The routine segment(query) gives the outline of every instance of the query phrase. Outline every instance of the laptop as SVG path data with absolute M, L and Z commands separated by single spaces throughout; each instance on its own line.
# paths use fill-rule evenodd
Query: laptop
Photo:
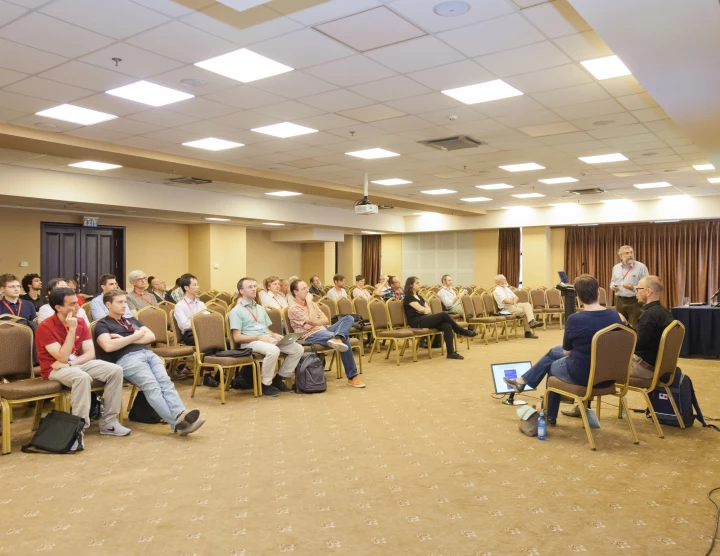
M 288 333 L 280 340 L 275 344 L 278 348 L 295 342 L 303 337 L 303 333 Z
M 502 378 L 516 379 L 521 376 L 531 368 L 532 364 L 530 361 L 521 361 L 523 362 L 499 363 L 491 364 L 492 376 L 496 394 L 508 394 L 516 391 L 504 382 Z M 528 385 L 525 387 L 524 392 L 536 390 Z
M 571 284 L 567 275 L 565 271 L 558 271 L 558 273 L 561 283 L 564 284 L 571 285 Z

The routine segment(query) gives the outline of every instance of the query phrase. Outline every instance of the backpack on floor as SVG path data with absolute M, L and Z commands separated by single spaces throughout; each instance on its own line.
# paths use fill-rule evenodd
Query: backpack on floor
M 312 351 L 302 356 L 295 370 L 295 383 L 294 388 L 297 393 L 320 393 L 325 392 L 327 388 L 325 375 L 324 362 L 319 358 L 314 346 Z
M 710 427 L 719 430 L 717 426 L 706 424 L 695 393 L 691 379 L 677 368 L 670 390 L 686 428 L 691 427 L 696 419 L 705 427 Z M 660 423 L 664 425 L 679 427 L 680 425 L 667 394 L 664 388 L 657 388 L 649 394 L 650 401 Z M 646 416 L 650 417 L 649 410 L 646 410 Z
M 29 444 L 22 446 L 21 451 L 28 453 L 44 453 L 59 454 L 76 453 L 70 449 L 81 438 L 84 428 L 84 420 L 80 417 L 56 410 L 52 410 L 49 414 L 41 419 L 38 429 Z
M 134 399 L 132 407 L 129 413 L 128 418 L 133 421 L 148 424 L 158 424 L 164 421 L 150 405 L 142 391 L 139 391 Z
M 245 365 L 239 369 L 234 377 L 231 382 L 231 388 L 235 389 L 246 390 L 253 390 L 253 373 L 254 369 L 252 365 Z

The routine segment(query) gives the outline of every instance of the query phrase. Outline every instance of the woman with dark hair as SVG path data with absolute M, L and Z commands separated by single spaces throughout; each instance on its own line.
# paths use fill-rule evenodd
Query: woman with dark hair
M 409 277 L 405 283 L 403 302 L 405 312 L 409 325 L 414 328 L 431 328 L 438 329 L 443 333 L 448 359 L 464 359 L 464 357 L 455 351 L 453 333 L 465 336 L 472 337 L 478 335 L 474 331 L 460 327 L 450 315 L 444 311 L 436 314 L 431 314 L 430 307 L 426 305 L 424 298 L 418 293 L 420 289 L 420 280 L 416 277 Z
M 584 310 L 568 317 L 564 331 L 563 344 L 552 349 L 522 376 L 516 379 L 502 379 L 517 392 L 522 392 L 527 384 L 535 389 L 546 376 L 554 376 L 567 383 L 583 386 L 587 385 L 590 373 L 592 340 L 596 332 L 614 324 L 623 324 L 619 315 L 616 311 L 604 307 L 598 303 L 599 287 L 597 279 L 590 275 L 584 274 L 575 280 L 574 285 L 577 296 L 584 305 Z M 559 411 L 560 395 L 551 391 L 548 400 L 548 406 L 545 410 L 548 424 L 554 425 Z

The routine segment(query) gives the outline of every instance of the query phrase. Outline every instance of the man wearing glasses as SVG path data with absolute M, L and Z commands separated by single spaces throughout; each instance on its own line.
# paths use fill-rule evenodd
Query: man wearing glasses
M 158 304 L 156 297 L 146 290 L 148 286 L 146 273 L 140 270 L 134 270 L 129 274 L 128 279 L 134 288 L 127 296 L 126 300 L 128 309 L 130 309 L 133 317 L 137 319 L 138 313 L 140 310 L 148 306 L 157 306 Z
M 622 261 L 613 267 L 610 286 L 615 293 L 615 305 L 618 312 L 623 316 L 632 327 L 636 325 L 641 313 L 641 306 L 636 295 L 636 290 L 641 279 L 649 275 L 647 267 L 642 263 L 635 260 L 633 247 L 624 244 L 617 252 Z

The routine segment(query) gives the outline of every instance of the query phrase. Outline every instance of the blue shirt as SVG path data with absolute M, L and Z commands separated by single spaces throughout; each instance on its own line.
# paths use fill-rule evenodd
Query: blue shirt
M 93 321 L 96 321 L 108 315 L 109 311 L 103 302 L 103 293 L 101 292 L 94 298 L 89 303 L 92 314 Z M 128 305 L 124 314 L 124 318 L 132 318 L 132 313 Z
M 592 339 L 596 332 L 613 324 L 623 324 L 617 311 L 606 309 L 602 311 L 584 311 L 573 314 L 567 318 L 563 341 L 563 350 L 572 351 L 571 355 L 567 357 L 567 370 L 575 384 L 584 385 L 588 383 L 590 370 Z

